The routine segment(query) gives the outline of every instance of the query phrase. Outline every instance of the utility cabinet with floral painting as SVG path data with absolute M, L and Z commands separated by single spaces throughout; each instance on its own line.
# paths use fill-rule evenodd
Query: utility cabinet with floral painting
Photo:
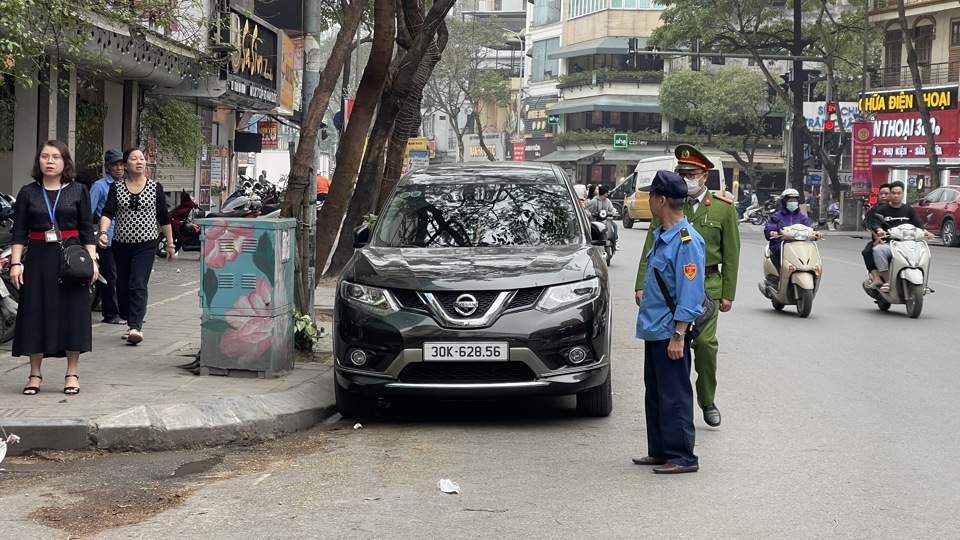
M 213 218 L 196 220 L 202 229 L 200 277 L 201 323 L 200 374 L 249 376 L 255 374 L 261 378 L 270 378 L 292 369 L 294 364 L 294 284 L 294 219 L 236 219 Z

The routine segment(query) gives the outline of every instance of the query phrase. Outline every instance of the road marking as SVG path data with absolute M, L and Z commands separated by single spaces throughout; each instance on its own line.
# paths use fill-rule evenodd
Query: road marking
M 174 301 L 192 294 L 195 295 L 199 293 L 199 288 L 194 288 L 194 289 L 166 299 L 148 305 L 148 308 L 150 308 L 162 305 L 172 301 Z

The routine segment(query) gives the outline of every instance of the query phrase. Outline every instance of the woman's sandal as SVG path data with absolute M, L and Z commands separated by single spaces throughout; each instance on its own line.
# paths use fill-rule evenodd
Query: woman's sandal
M 39 386 L 32 385 L 27 385 L 29 386 L 24 387 L 22 393 L 29 396 L 39 394 L 40 390 Z M 35 375 L 31 374 L 28 378 L 28 384 L 32 378 L 36 378 L 42 381 L 42 375 Z
M 80 387 L 76 386 L 64 386 L 63 393 L 67 395 L 75 395 L 80 393 Z M 78 382 L 80 377 L 76 374 L 67 374 L 65 377 L 65 381 L 71 377 L 76 378 Z

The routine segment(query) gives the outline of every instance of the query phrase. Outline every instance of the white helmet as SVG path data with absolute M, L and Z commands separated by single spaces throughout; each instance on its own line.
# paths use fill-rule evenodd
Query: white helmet
M 780 198 L 785 199 L 791 197 L 795 197 L 799 199 L 800 195 L 798 191 L 797 190 L 792 188 L 788 188 L 783 191 Z

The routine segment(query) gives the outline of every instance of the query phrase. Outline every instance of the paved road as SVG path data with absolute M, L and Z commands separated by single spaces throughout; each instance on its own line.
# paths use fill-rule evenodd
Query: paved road
M 929 297 L 920 320 L 909 319 L 900 305 L 882 314 L 858 287 L 864 276 L 858 255 L 864 240 L 833 236 L 821 244 L 826 277 L 809 319 L 799 319 L 793 311 L 775 312 L 757 290 L 763 241 L 757 229 L 744 228 L 740 293 L 732 312 L 722 317 L 719 400 L 724 421 L 721 429 L 707 428 L 697 416 L 697 449 L 702 467 L 699 473 L 665 478 L 629 462 L 645 450 L 642 404 L 641 343 L 634 339 L 633 280 L 645 229 L 621 231 L 623 250 L 614 258 L 612 272 L 616 296 L 614 414 L 605 420 L 575 418 L 572 399 L 492 405 L 397 405 L 353 430 L 353 422 L 336 421 L 314 429 L 300 458 L 276 457 L 265 471 L 208 484 L 187 496 L 182 504 L 137 524 L 103 532 L 95 538 L 254 538 L 282 530 L 290 538 L 493 538 L 894 539 L 957 538 L 960 473 L 954 382 L 960 379 L 954 335 L 960 287 L 954 272 L 960 262 L 960 250 L 934 246 L 934 295 Z M 435 484 L 443 477 L 459 482 L 461 495 L 441 495 Z

